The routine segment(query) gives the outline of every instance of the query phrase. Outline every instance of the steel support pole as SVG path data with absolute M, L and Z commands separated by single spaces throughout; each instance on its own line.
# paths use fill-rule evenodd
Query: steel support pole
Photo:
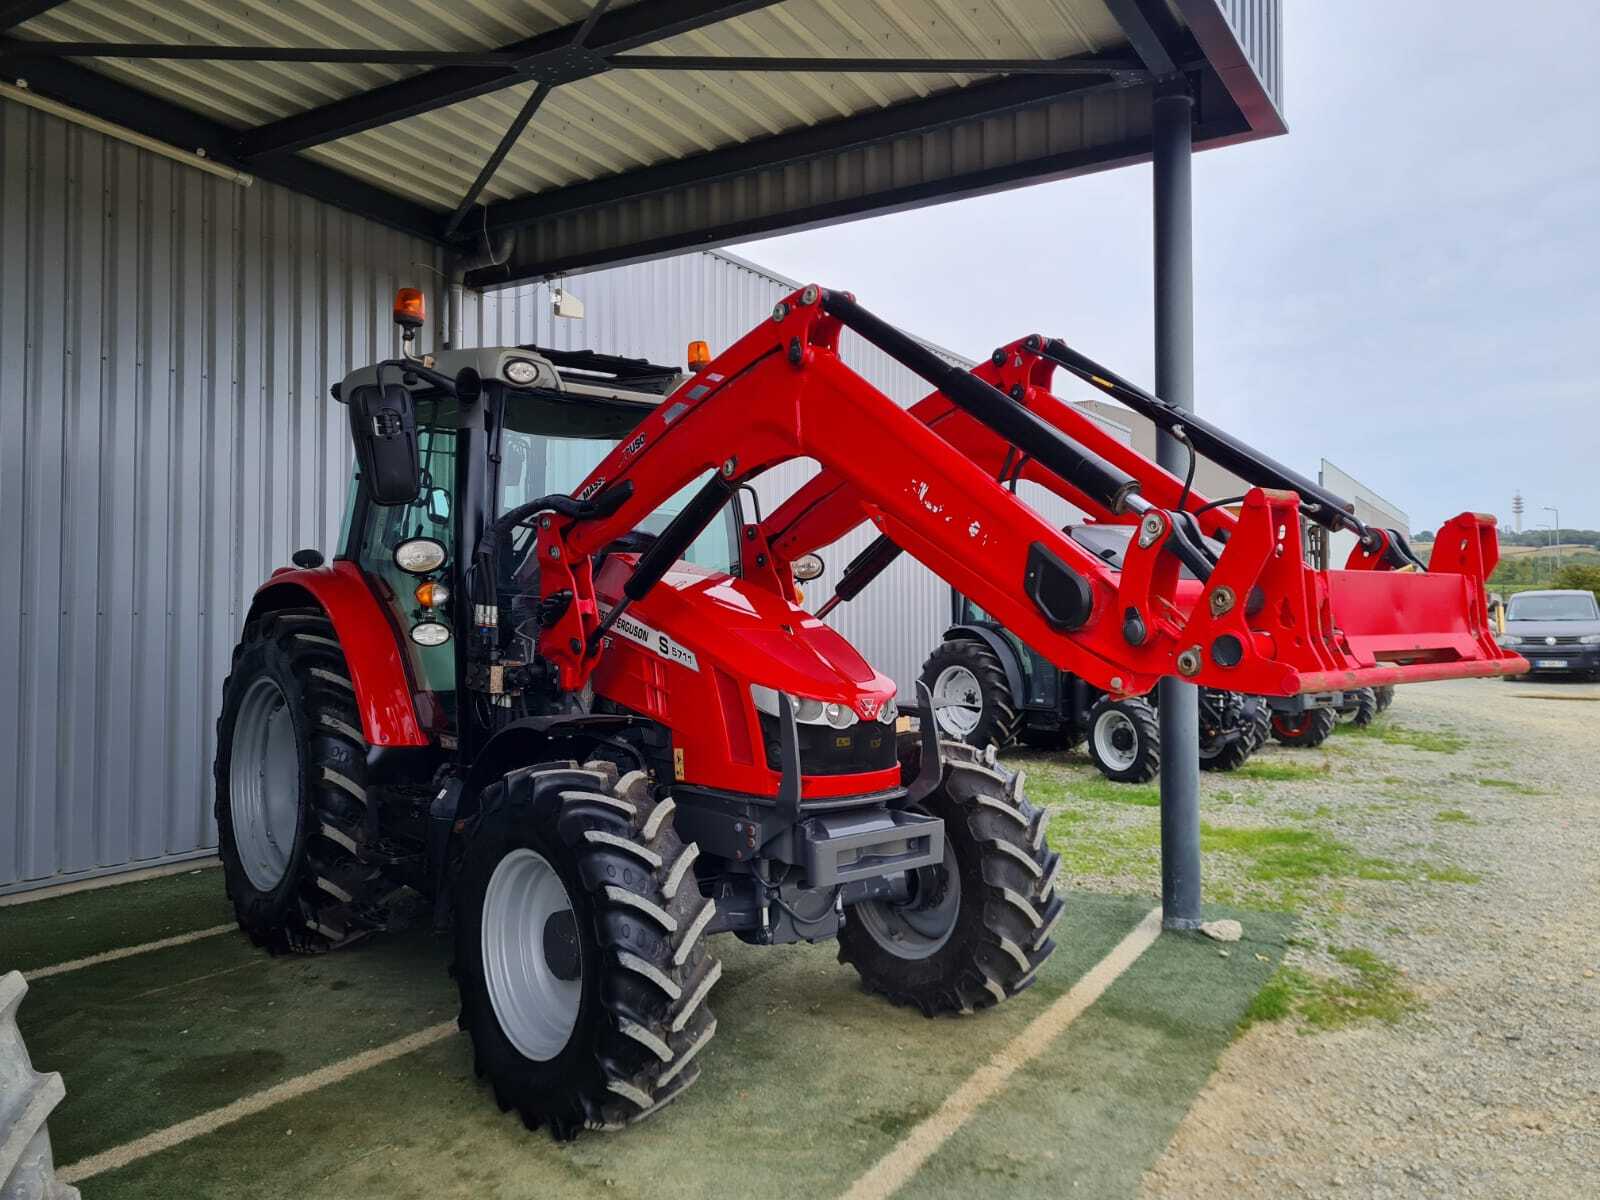
M 1193 273 L 1191 179 L 1193 101 L 1181 79 L 1158 89 L 1153 105 L 1153 173 L 1155 380 L 1157 395 L 1183 408 L 1193 410 Z M 1198 692 L 1194 684 L 1166 677 L 1158 685 L 1161 760 L 1160 775 L 1163 924 L 1166 929 L 1192 929 L 1200 924 Z M 1187 449 L 1167 433 L 1157 432 L 1157 461 L 1180 477 L 1188 469 Z

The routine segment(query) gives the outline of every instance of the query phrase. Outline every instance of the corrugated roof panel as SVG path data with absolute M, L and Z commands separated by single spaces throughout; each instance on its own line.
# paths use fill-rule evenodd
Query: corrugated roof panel
M 904 73 L 781 74 L 629 70 L 592 77 L 556 88 L 483 195 L 487 202 L 526 195 L 757 139 L 956 88 L 988 76 Z M 577 22 L 589 11 L 589 0 L 293 0 L 224 6 L 201 0 L 70 0 L 19 28 L 20 36 L 51 40 L 468 50 L 491 48 Z M 740 57 L 1055 58 L 1104 50 L 1125 40 L 1102 0 L 887 0 L 867 6 L 844 0 L 788 0 L 651 46 L 637 53 Z M 312 148 L 307 155 L 380 187 L 443 210 L 455 206 L 531 90 L 526 83 Z M 233 126 L 257 126 L 419 73 L 423 68 L 376 65 L 95 59 L 92 68 Z
M 371 47 L 384 49 L 469 51 L 496 47 L 580 20 L 590 7 L 586 0 L 412 0 L 277 0 L 270 4 L 221 5 L 203 0 L 70 0 L 17 28 L 19 36 L 53 41 L 100 41 L 230 45 Z M 426 69 L 368 64 L 307 64 L 108 59 L 84 60 L 111 77 L 178 102 L 218 120 L 242 127 L 257 125 L 416 74 Z

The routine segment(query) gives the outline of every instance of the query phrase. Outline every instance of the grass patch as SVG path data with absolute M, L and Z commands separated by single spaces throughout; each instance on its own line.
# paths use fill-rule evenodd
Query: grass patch
M 1518 795 L 1535 796 L 1544 794 L 1538 789 L 1517 781 L 1495 778 L 1481 778 L 1477 781 L 1480 786 L 1511 792 Z
M 1160 803 L 1159 788 L 1156 783 L 1144 784 L 1121 783 L 1099 776 L 1094 778 L 1074 780 L 1066 789 L 1071 797 L 1082 800 L 1148 807 L 1158 807 Z
M 1247 877 L 1261 881 L 1301 881 L 1319 878 L 1352 877 L 1367 879 L 1396 880 L 1411 877 L 1404 868 L 1390 860 L 1362 855 L 1349 845 L 1319 830 L 1274 827 L 1250 828 L 1219 826 L 1202 823 L 1202 852 L 1230 854 L 1245 860 Z
M 1269 782 L 1286 782 L 1316 779 L 1330 774 L 1331 764 L 1325 758 L 1318 765 L 1289 762 L 1265 762 L 1251 761 L 1238 768 L 1233 773 L 1233 778 Z
M 1346 722 L 1335 726 L 1334 733 L 1349 739 L 1372 739 L 1391 745 L 1407 746 L 1421 750 L 1438 753 L 1456 753 L 1466 748 L 1467 740 L 1456 732 L 1420 730 L 1400 725 L 1383 716 L 1363 728 Z
M 1125 828 L 1093 820 L 1080 810 L 1060 809 L 1052 814 L 1048 830 L 1050 845 L 1061 853 L 1065 876 L 1075 881 L 1088 877 L 1117 879 L 1132 875 L 1149 875 L 1159 867 L 1159 825 L 1153 820 Z
M 1449 823 L 1478 824 L 1477 820 L 1465 811 L 1458 809 L 1445 809 L 1435 813 L 1434 821 Z
M 1453 865 L 1437 866 L 1425 863 L 1422 868 L 1424 878 L 1431 882 L 1440 883 L 1475 884 L 1481 881 L 1481 875 Z
M 1302 1033 L 1342 1028 L 1365 1020 L 1395 1024 L 1422 1005 L 1415 992 L 1405 984 L 1399 969 L 1366 949 L 1357 947 L 1329 947 L 1329 955 L 1346 970 L 1341 976 L 1320 976 L 1287 964 L 1280 967 L 1258 993 L 1247 1010 L 1241 1024 L 1244 1029 L 1255 1023 L 1296 1019 Z

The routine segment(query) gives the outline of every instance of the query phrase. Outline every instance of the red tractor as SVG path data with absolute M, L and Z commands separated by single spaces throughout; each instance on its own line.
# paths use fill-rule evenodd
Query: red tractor
M 1296 496 L 1252 492 L 1231 543 L 1199 576 L 1251 601 L 1185 618 L 1175 592 L 1177 555 L 1192 559 L 1186 521 L 1142 497 L 1140 477 L 1049 425 L 985 380 L 954 370 L 841 294 L 807 286 L 779 304 L 769 320 L 689 376 L 637 360 L 518 347 L 412 354 L 421 295 L 401 293 L 406 355 L 350 373 L 333 392 L 348 407 L 357 471 L 340 551 L 331 565 L 302 550 L 257 591 L 236 650 L 218 724 L 216 811 L 227 886 L 242 928 L 269 952 L 328 950 L 387 926 L 391 897 L 406 887 L 431 900 L 437 926 L 453 931 L 462 1024 L 500 1105 L 562 1137 L 643 1118 L 690 1086 L 716 1026 L 707 999 L 720 974 L 711 935 L 727 932 L 755 945 L 833 939 L 869 989 L 930 1015 L 983 1009 L 1027 988 L 1049 955 L 1062 904 L 1043 814 L 1022 795 L 1022 780 L 970 746 L 939 741 L 924 692 L 919 734 L 898 735 L 895 685 L 800 603 L 791 554 L 745 502 L 745 483 L 779 462 L 814 457 L 885 533 L 1065 668 L 1114 694 L 1142 694 L 1162 674 L 1258 692 L 1300 693 L 1331 670 L 1375 680 L 1396 670 L 1308 640 L 1332 620 L 1324 579 L 1281 557 L 1282 525 L 1298 521 Z M 857 377 L 836 354 L 844 325 L 908 364 L 1024 455 L 1141 523 L 1120 575 L 1037 517 L 987 470 Z M 1488 638 L 1451 673 L 1491 674 L 1523 667 Z M 1481 584 L 1483 557 L 1464 561 L 1454 589 Z M 1492 524 L 1477 552 L 1493 560 Z

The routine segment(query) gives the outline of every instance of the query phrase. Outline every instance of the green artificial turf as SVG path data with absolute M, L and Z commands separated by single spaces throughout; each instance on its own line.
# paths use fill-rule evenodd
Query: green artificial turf
M 225 899 L 222 871 L 216 869 L 198 870 L 0 908 L 0 973 L 15 969 L 23 972 L 120 948 L 162 939 L 233 921 L 232 909 Z
M 1055 955 L 1024 995 L 973 1017 L 929 1020 L 864 993 L 830 945 L 760 949 L 719 938 L 726 973 L 712 999 L 719 1027 L 696 1088 L 660 1114 L 620 1135 L 587 1135 L 565 1146 L 524 1130 L 473 1076 L 467 1039 L 460 1035 L 83 1183 L 92 1200 L 151 1197 L 305 1200 L 358 1197 L 592 1197 L 676 1200 L 709 1195 L 835 1195 L 873 1164 L 1128 933 L 1154 902 L 1070 893 Z M 68 1164 L 448 1019 L 456 1011 L 444 940 L 417 930 L 315 958 L 268 958 L 233 933 L 37 981 L 23 1006 L 22 1023 L 38 1065 L 63 1072 L 69 1097 L 51 1118 L 57 1164 Z M 1142 1169 L 1166 1142 L 1254 993 L 1278 961 L 1283 917 L 1248 913 L 1246 939 L 1222 959 L 1215 944 L 1184 935 L 1164 935 L 1107 994 L 933 1158 L 910 1185 L 915 1194 L 1063 1194 L 1076 1178 L 1093 1186 L 1086 1194 L 1130 1195 Z

